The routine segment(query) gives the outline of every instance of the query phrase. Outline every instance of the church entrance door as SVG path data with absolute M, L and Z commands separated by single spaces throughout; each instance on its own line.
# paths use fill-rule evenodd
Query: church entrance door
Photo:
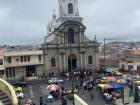
M 68 68 L 70 72 L 71 70 L 72 69 L 73 70 L 77 68 L 77 60 L 75 55 L 73 54 L 72 53 L 70 57 L 69 55 L 68 62 Z M 71 67 L 72 67 L 72 68 L 71 68 Z

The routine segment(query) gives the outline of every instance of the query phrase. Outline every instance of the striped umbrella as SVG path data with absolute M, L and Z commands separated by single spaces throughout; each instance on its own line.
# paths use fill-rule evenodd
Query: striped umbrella
M 55 84 L 51 84 L 49 85 L 48 85 L 47 89 L 50 91 L 55 91 L 60 89 L 61 88 L 57 85 Z

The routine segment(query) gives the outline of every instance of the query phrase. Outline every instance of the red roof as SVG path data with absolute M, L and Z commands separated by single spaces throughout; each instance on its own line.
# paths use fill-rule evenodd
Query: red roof
M 3 55 L 5 51 L 4 49 L 0 49 L 0 56 L 4 56 Z

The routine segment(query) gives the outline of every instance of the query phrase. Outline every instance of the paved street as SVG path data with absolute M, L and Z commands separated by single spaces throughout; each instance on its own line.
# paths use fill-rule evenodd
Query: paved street
M 46 95 L 49 91 L 47 89 L 48 83 L 47 85 L 47 80 L 43 80 L 39 81 L 32 81 L 27 87 L 23 88 L 24 94 L 25 94 L 25 98 L 30 98 L 37 104 L 35 105 L 39 105 L 39 97 Z M 94 97 L 92 101 L 91 99 L 88 91 L 84 91 L 84 95 L 83 96 L 83 91 L 81 90 L 79 90 L 77 94 L 85 101 L 89 104 L 87 105 L 105 105 L 105 103 L 98 91 L 94 90 L 93 92 L 94 94 L 93 98 Z M 66 83 L 62 84 L 65 88 L 71 88 L 71 82 L 64 82 Z M 51 105 L 60 105 L 60 101 L 53 101 L 55 102 L 48 104 Z M 74 85 L 79 84 L 79 83 L 80 82 L 76 81 L 75 80 Z M 68 101 L 68 105 L 72 105 L 72 102 L 70 101 Z

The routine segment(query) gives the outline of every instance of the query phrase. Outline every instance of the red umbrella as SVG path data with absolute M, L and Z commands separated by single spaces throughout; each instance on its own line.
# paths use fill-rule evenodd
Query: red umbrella
M 102 88 L 102 89 L 106 90 L 107 89 L 112 89 L 112 86 L 108 85 L 107 85 Z
M 116 81 L 116 78 L 114 77 L 106 77 L 106 78 L 108 82 L 112 81 Z
M 48 85 L 47 89 L 50 91 L 55 91 L 60 89 L 60 87 L 59 86 L 55 84 L 50 84 L 52 85 Z

